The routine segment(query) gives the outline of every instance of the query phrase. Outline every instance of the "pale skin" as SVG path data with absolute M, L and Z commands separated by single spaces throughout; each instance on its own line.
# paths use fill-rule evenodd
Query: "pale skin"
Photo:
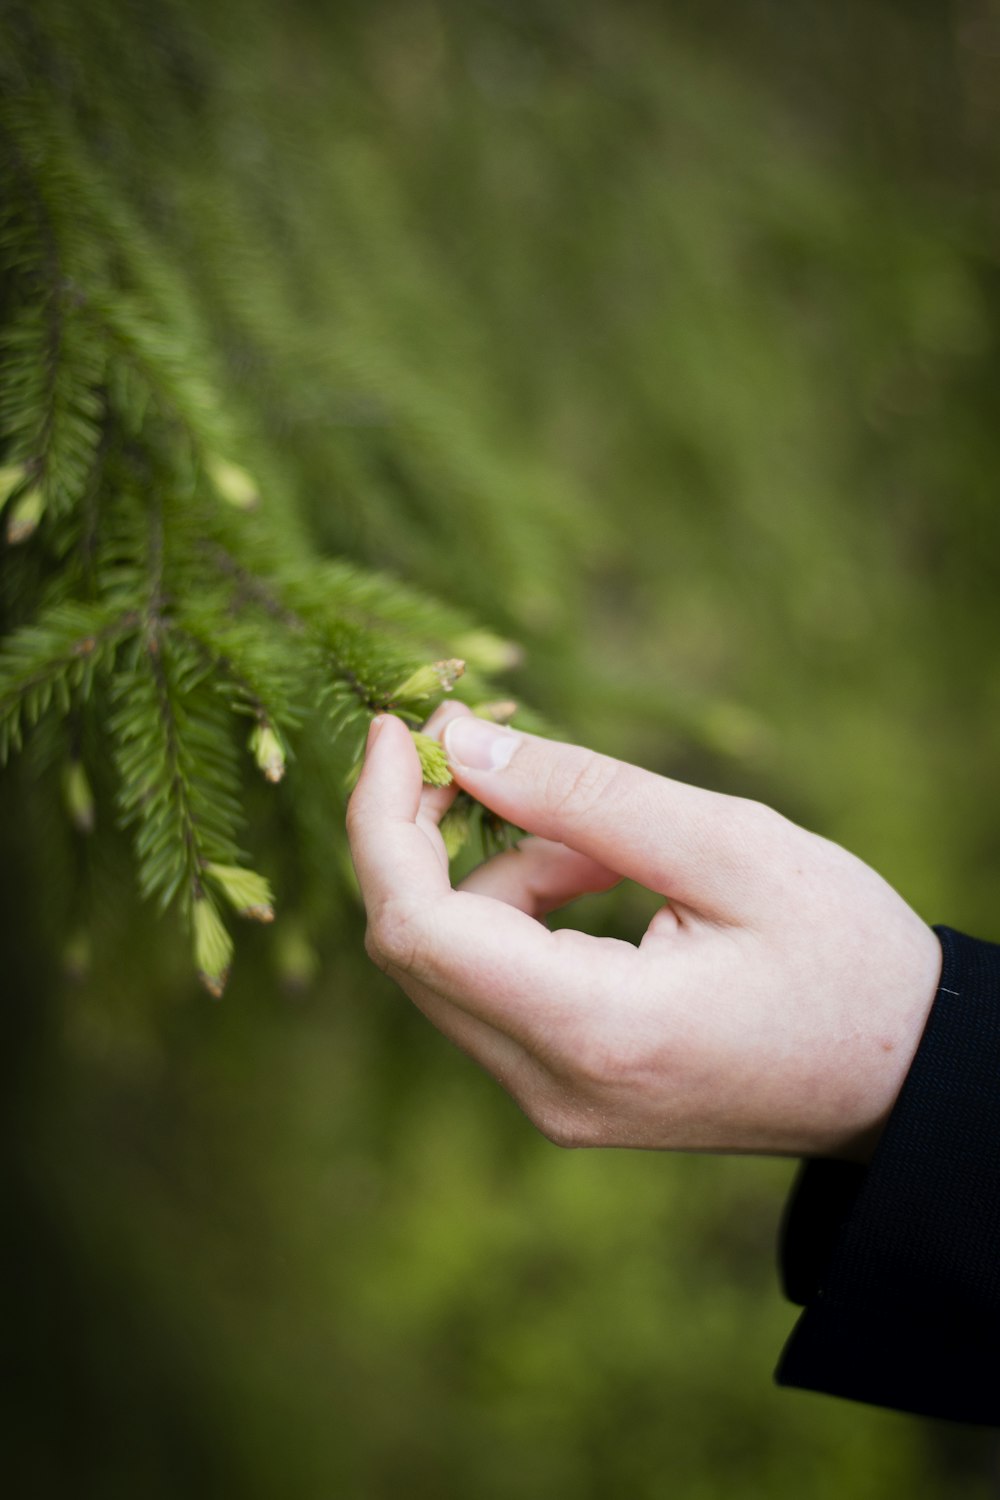
M 915 1054 L 938 984 L 942 956 L 935 934 L 879 875 L 851 854 L 758 803 L 693 787 L 581 748 L 494 726 L 449 702 L 425 726 L 443 743 L 456 781 L 451 789 L 426 788 L 407 728 L 390 714 L 375 720 L 347 818 L 352 852 L 368 915 L 367 950 L 436 1027 L 492 1074 L 544 1134 L 558 1145 L 869 1158 Z M 585 893 L 606 890 L 626 876 L 665 899 L 638 944 L 545 926 L 545 915 Z M 438 824 L 460 787 L 532 836 L 488 860 L 453 889 Z

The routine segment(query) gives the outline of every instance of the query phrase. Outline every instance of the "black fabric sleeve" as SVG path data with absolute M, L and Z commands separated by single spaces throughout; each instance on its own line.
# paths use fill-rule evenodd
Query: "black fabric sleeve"
M 1000 947 L 936 927 L 943 952 L 941 981 L 919 1048 L 869 1166 L 827 1160 L 813 1160 L 803 1165 L 788 1205 L 781 1238 L 781 1267 L 786 1294 L 806 1307 L 781 1356 L 775 1379 L 780 1383 L 930 1416 L 1000 1426 Z

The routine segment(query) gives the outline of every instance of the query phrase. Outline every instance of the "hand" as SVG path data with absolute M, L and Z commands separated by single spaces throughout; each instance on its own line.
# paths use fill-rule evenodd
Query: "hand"
M 437 712 L 427 729 L 440 733 L 457 783 L 496 813 L 536 835 L 487 861 L 454 890 L 438 825 L 456 790 L 423 788 L 419 763 L 403 722 L 384 715 L 373 723 L 363 771 L 347 812 L 352 851 L 369 917 L 368 951 L 439 1029 L 492 1073 L 547 1136 L 558 1144 L 834 1156 L 865 1160 L 872 1151 L 916 1050 L 938 983 L 942 955 L 934 933 L 875 872 L 841 848 L 794 825 L 764 805 L 688 786 L 590 751 L 492 725 L 454 703 Z M 638 945 L 543 925 L 544 915 L 584 893 L 607 889 L 625 875 L 666 898 Z

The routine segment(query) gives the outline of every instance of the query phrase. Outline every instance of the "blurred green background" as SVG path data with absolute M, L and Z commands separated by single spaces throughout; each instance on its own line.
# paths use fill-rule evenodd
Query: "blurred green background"
M 873 862 L 927 918 L 1000 939 L 1000 518 L 997 503 L 1000 278 L 1000 15 L 980 0 L 745 0 L 328 3 L 312 0 L 44 3 L 13 10 L 13 36 L 137 212 L 188 296 L 244 425 L 254 471 L 280 479 L 319 549 L 385 568 L 460 605 L 524 648 L 510 688 L 576 739 L 676 776 L 767 800 Z M 772 1248 L 791 1163 L 555 1150 L 365 962 L 339 824 L 311 828 L 312 874 L 269 933 L 250 934 L 221 1005 L 197 990 L 177 931 L 136 904 L 115 839 L 83 849 L 25 762 L 3 775 L 5 1349 L 2 1472 L 17 1496 L 543 1499 L 991 1495 L 998 1491 L 992 1440 L 982 1434 L 773 1388 L 770 1373 L 795 1316 L 776 1291 Z M 650 902 L 628 889 L 573 912 L 596 929 L 637 937 Z M 260 833 L 263 868 L 309 823 L 309 766 L 287 779 L 292 814 Z M 94 937 L 88 966 L 61 947 L 84 890 Z

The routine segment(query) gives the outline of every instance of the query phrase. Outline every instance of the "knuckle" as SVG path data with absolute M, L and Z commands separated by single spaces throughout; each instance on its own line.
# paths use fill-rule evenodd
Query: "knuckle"
M 747 840 L 775 837 L 788 823 L 776 810 L 764 803 L 753 799 L 735 798 L 735 815 L 740 829 Z
M 776 861 L 782 858 L 786 850 L 787 834 L 792 826 L 776 811 L 764 803 L 750 799 L 733 797 L 726 809 L 726 838 L 724 847 L 717 861 L 717 872 L 720 879 L 728 877 L 741 888 L 749 882 L 759 886 L 762 880 L 770 877 Z
M 601 1132 L 603 1116 L 572 1084 L 561 1081 L 550 1073 L 544 1083 L 534 1081 L 529 1089 L 510 1090 L 520 1107 L 534 1127 L 552 1144 L 563 1150 L 582 1149 L 608 1144 Z
M 421 925 L 416 912 L 411 906 L 395 901 L 389 901 L 380 906 L 370 919 L 365 940 L 366 951 L 381 968 L 390 966 L 404 970 L 412 969 L 417 960 L 422 946 Z
M 551 1076 L 576 1099 L 597 1100 L 621 1088 L 640 1082 L 648 1071 L 650 1046 L 645 1019 L 646 1008 L 640 996 L 634 997 L 628 988 L 620 986 L 614 1006 L 575 1007 L 573 1011 L 560 1017 L 558 1025 L 550 1028 L 544 1040 L 544 1062 Z
M 596 754 L 588 752 L 574 763 L 553 773 L 547 791 L 547 804 L 557 818 L 562 815 L 585 816 L 605 799 L 613 785 L 617 772 L 614 762 Z
M 388 961 L 383 954 L 379 944 L 377 933 L 373 924 L 369 923 L 365 931 L 364 944 L 368 958 L 380 969 L 384 971 L 388 968 Z
M 596 1144 L 593 1133 L 588 1127 L 586 1119 L 566 1103 L 547 1100 L 528 1109 L 527 1113 L 533 1124 L 550 1143 L 564 1150 L 581 1149 Z
M 572 1064 L 573 1075 L 580 1085 L 593 1089 L 602 1089 L 630 1084 L 637 1074 L 637 1061 L 634 1048 L 626 1032 L 620 1028 L 611 1029 L 606 1025 L 588 1028 L 577 1037 Z

